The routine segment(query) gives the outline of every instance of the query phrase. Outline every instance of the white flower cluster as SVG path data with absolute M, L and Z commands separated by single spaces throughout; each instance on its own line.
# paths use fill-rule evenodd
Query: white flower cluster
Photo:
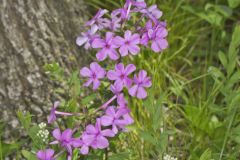
M 177 160 L 179 159 L 169 156 L 171 155 L 166 154 L 163 159 L 164 160 Z
M 38 125 L 40 129 L 44 129 L 46 127 L 46 123 L 43 122 Z
M 49 132 L 46 128 L 45 130 L 46 126 L 46 123 L 42 123 L 44 122 L 41 123 L 38 125 L 40 129 L 37 134 L 37 136 L 41 138 L 43 142 L 47 142 L 48 140 Z

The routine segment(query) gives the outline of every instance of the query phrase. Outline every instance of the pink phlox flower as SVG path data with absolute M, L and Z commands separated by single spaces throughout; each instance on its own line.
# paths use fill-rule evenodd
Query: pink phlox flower
M 108 71 L 107 75 L 108 79 L 113 80 L 115 81 L 115 85 L 119 85 L 119 89 L 123 88 L 123 86 L 130 87 L 132 83 L 132 80 L 128 77 L 131 73 L 135 71 L 136 69 L 135 65 L 131 64 L 130 64 L 125 67 L 123 63 L 120 63 L 115 65 L 115 70 L 112 70 Z
M 122 21 L 128 20 L 130 19 L 130 15 L 132 6 L 139 7 L 141 8 L 146 7 L 146 3 L 144 1 L 140 0 L 126 0 L 126 3 L 125 3 L 123 8 L 117 9 L 113 11 L 112 10 L 111 16 L 118 17 L 122 20 L 124 20 Z
M 50 149 L 45 149 L 47 150 L 42 150 L 38 151 L 36 155 L 37 155 L 38 160 L 55 160 L 54 155 L 54 150 Z
M 119 107 L 127 107 L 128 103 L 126 99 L 125 98 L 123 93 L 122 93 L 118 95 L 117 99 L 117 103 Z
M 152 42 L 151 47 L 154 52 L 160 52 L 168 47 L 168 43 L 166 39 L 166 37 L 168 34 L 167 28 L 163 27 L 164 23 L 160 23 L 154 26 L 152 26 L 152 22 L 150 21 L 149 20 L 145 27 L 146 31 L 145 31 L 142 36 L 141 43 L 142 44 L 147 46 L 150 41 Z
M 128 123 L 128 121 L 126 121 L 123 119 L 123 115 L 127 114 L 128 112 L 128 110 L 124 108 L 115 108 L 114 106 L 110 106 L 106 111 L 106 114 L 101 117 L 101 124 L 104 126 L 112 126 L 112 131 L 116 134 L 117 134 L 119 129 L 117 129 L 121 126 L 122 128 L 122 126 L 126 126 Z
M 94 62 L 93 61 L 90 65 L 90 68 L 84 67 L 80 70 L 80 75 L 84 77 L 87 77 L 88 79 L 88 81 L 83 85 L 86 86 L 90 86 L 88 85 L 93 84 L 93 90 L 97 90 L 95 89 L 99 88 L 100 84 L 101 84 L 100 79 L 103 79 L 105 76 L 106 72 L 98 63 Z
M 151 81 L 150 77 L 147 77 L 147 72 L 143 70 L 141 70 L 138 75 L 139 76 L 135 75 L 134 78 L 134 80 L 133 80 L 135 84 L 129 89 L 129 93 L 131 96 L 139 98 L 139 99 L 143 99 L 147 97 L 147 91 L 146 93 L 145 88 L 147 88 L 151 87 L 152 84 Z
M 105 9 L 99 9 L 95 16 L 84 25 L 89 26 L 91 26 L 95 24 L 99 27 L 99 29 L 103 28 L 101 26 L 101 19 L 108 11 Z
M 148 7 L 150 8 L 142 9 L 140 12 L 146 15 L 155 22 L 161 17 L 163 13 L 162 14 L 162 10 L 161 12 L 157 7 L 157 5 L 151 5 L 153 6 Z
M 61 102 L 57 101 L 53 103 L 55 104 L 52 106 L 51 112 L 50 110 L 50 115 L 48 117 L 48 123 L 51 123 L 55 121 L 56 120 L 56 116 L 55 112 L 60 103 Z
M 93 135 L 89 135 L 84 132 L 80 138 L 75 138 L 73 142 L 72 143 L 73 147 L 77 148 L 81 148 L 80 149 L 81 154 L 86 155 L 89 153 L 89 148 L 91 144 L 94 140 L 95 136 Z
M 116 60 L 120 57 L 119 56 L 116 50 L 117 47 L 118 49 L 118 46 L 117 45 L 113 43 L 114 35 L 112 32 L 107 32 L 106 34 L 106 38 L 104 39 L 98 38 L 94 39 L 94 41 L 92 43 L 92 47 L 95 48 L 101 48 L 101 49 L 96 55 L 97 59 L 100 61 L 102 61 L 106 59 L 108 55 L 112 60 Z
M 82 137 L 83 142 L 95 149 L 103 149 L 108 147 L 109 145 L 108 139 L 105 137 L 114 137 L 115 135 L 113 131 L 109 129 L 106 129 L 102 130 L 101 127 L 101 120 L 98 118 L 96 122 L 95 126 L 90 124 L 86 128 L 85 134 L 84 136 L 86 137 Z
M 119 84 L 115 82 L 115 83 L 110 85 L 110 89 L 112 92 L 113 93 L 117 96 L 117 99 L 119 95 L 120 95 L 123 88 L 123 85 L 117 85 Z
M 125 6 L 122 8 L 116 9 L 112 11 L 111 16 L 114 17 L 119 18 L 122 22 L 130 19 L 130 7 L 132 6 L 125 7 Z
M 83 46 L 81 45 L 85 44 L 84 47 L 86 49 L 92 48 L 91 47 L 91 45 L 93 41 L 95 38 L 99 38 L 99 35 L 96 35 L 96 33 L 98 30 L 98 26 L 96 25 L 92 25 L 90 30 L 89 30 L 85 33 L 81 33 L 81 36 L 78 36 L 76 40 L 76 44 L 79 46 Z
M 125 56 L 128 55 L 129 51 L 132 55 L 137 55 L 135 54 L 139 53 L 140 49 L 138 45 L 140 42 L 140 35 L 136 33 L 132 35 L 131 31 L 127 30 L 126 32 L 125 30 L 124 38 L 123 38 L 119 36 L 115 37 L 114 42 L 116 44 L 120 47 L 119 51 L 121 55 L 121 56 Z
M 109 29 L 113 31 L 117 31 L 120 27 L 121 29 L 121 23 L 120 25 L 121 19 L 116 17 L 112 17 L 108 22 L 108 24 L 107 24 Z
M 53 137 L 57 140 L 50 143 L 51 144 L 59 144 L 66 149 L 69 155 L 71 156 L 72 154 L 72 145 L 73 137 L 72 139 L 73 131 L 71 129 L 67 129 L 61 133 L 60 129 L 59 128 L 55 129 L 52 133 Z
M 147 6 L 145 1 L 143 0 L 127 0 L 126 4 L 127 3 L 132 3 L 133 6 L 138 7 L 139 7 L 143 8 Z

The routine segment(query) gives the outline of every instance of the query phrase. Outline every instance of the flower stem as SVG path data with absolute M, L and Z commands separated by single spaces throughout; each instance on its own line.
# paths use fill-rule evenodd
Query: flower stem
M 99 108 L 104 109 L 105 109 L 111 102 L 117 98 L 117 96 L 115 94 L 110 100 L 105 103 Z

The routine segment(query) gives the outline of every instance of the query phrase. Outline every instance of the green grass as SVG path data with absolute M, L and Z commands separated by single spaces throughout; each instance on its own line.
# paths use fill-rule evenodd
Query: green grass
M 240 8 L 230 8 L 227 0 L 218 0 L 214 1 L 204 0 L 195 1 L 185 0 L 148 0 L 149 4 L 156 3 L 164 13 L 163 19 L 167 20 L 169 32 L 168 40 L 169 42 L 169 48 L 161 54 L 157 54 L 145 49 L 141 54 L 126 62 L 132 62 L 140 68 L 148 70 L 152 77 L 153 83 L 152 88 L 148 91 L 149 95 L 147 101 L 142 101 L 131 99 L 130 104 L 135 121 L 135 125 L 130 128 L 131 132 L 125 135 L 121 135 L 118 141 L 114 142 L 115 152 L 127 152 L 130 160 L 155 160 L 162 159 L 163 155 L 167 153 L 181 160 L 208 160 L 212 159 L 217 160 L 236 160 L 240 158 L 240 91 L 240 70 L 239 53 L 240 37 L 240 26 L 237 20 L 240 15 Z M 111 10 L 120 6 L 122 1 L 118 2 L 113 0 L 92 0 L 87 2 L 94 12 L 99 7 Z

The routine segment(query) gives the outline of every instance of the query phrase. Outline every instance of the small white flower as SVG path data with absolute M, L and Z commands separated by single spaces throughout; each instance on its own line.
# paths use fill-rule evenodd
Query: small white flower
M 169 156 L 171 155 L 166 154 L 163 159 L 164 160 L 179 160 L 177 158 L 173 157 Z
M 40 129 L 44 129 L 46 127 L 46 123 L 42 122 L 38 125 Z
M 46 128 L 45 130 L 46 124 L 45 123 L 41 123 L 40 125 L 39 123 L 39 127 L 40 129 L 36 135 L 43 141 L 41 142 L 47 143 L 49 134 L 49 132 Z

